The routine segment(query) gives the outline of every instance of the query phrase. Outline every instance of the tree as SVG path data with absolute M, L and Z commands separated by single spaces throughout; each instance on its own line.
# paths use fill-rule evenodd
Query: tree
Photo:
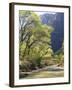
M 56 58 L 56 62 L 59 66 L 63 66 L 64 64 L 64 43 L 63 41 L 62 46 L 60 49 L 61 50 L 58 50 L 54 55 L 55 60 Z
M 40 17 L 35 14 L 35 13 L 30 11 L 26 11 L 20 10 L 19 15 L 19 26 L 20 24 L 19 29 L 19 40 L 20 44 L 19 51 L 20 60 L 22 60 L 24 62 L 26 59 L 30 64 L 30 62 L 36 65 L 37 66 L 39 66 L 42 58 L 43 56 L 50 52 L 51 53 L 52 53 L 51 44 L 51 33 L 53 30 L 54 29 L 50 26 L 45 25 L 47 24 L 42 24 L 40 20 Z

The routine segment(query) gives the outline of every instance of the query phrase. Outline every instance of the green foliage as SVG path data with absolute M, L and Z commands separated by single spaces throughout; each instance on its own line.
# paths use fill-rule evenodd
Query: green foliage
M 61 49 L 57 51 L 54 55 L 55 60 L 56 58 L 56 63 L 60 66 L 64 66 L 64 41 L 61 48 Z
M 19 29 L 19 44 L 20 42 L 19 47 L 19 52 L 20 66 L 20 70 L 27 71 L 29 71 L 44 67 L 45 65 L 49 65 L 49 60 L 51 60 L 52 59 L 54 54 L 52 49 L 51 46 L 51 34 L 54 29 L 52 29 L 54 28 L 45 24 L 42 24 L 40 20 L 40 17 L 36 14 L 34 12 L 21 10 L 19 12 L 19 26 L 20 24 Z M 64 54 L 61 54 L 59 55 L 57 54 L 58 55 L 56 58 L 60 59 L 58 58 L 62 56 L 59 56 Z M 44 59 L 47 58 L 47 60 Z M 59 58 L 62 59 L 64 58 Z

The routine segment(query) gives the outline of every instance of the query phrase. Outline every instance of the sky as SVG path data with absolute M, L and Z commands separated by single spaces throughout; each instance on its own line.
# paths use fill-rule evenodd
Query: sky
M 42 12 L 38 11 L 34 13 L 38 14 L 36 15 L 41 15 L 46 13 L 51 14 L 56 14 L 56 12 L 44 12 L 40 11 Z

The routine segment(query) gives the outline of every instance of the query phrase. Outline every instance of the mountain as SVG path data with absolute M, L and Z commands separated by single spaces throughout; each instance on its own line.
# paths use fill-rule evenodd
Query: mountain
M 43 24 L 51 25 L 54 29 L 54 30 L 51 35 L 51 39 L 53 51 L 55 52 L 59 50 L 62 46 L 62 45 L 64 38 L 64 13 L 57 13 L 53 14 L 49 13 L 44 13 L 46 14 L 40 15 L 41 21 Z

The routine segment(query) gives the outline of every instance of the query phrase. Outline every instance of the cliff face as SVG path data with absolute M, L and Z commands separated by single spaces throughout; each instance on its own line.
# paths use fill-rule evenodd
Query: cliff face
M 51 35 L 51 39 L 53 51 L 55 52 L 59 50 L 62 46 L 62 43 L 64 39 L 64 13 L 59 13 L 51 14 L 45 13 L 47 14 L 44 14 L 40 16 L 42 24 L 43 23 L 44 24 L 51 25 L 54 29 L 54 30 Z

